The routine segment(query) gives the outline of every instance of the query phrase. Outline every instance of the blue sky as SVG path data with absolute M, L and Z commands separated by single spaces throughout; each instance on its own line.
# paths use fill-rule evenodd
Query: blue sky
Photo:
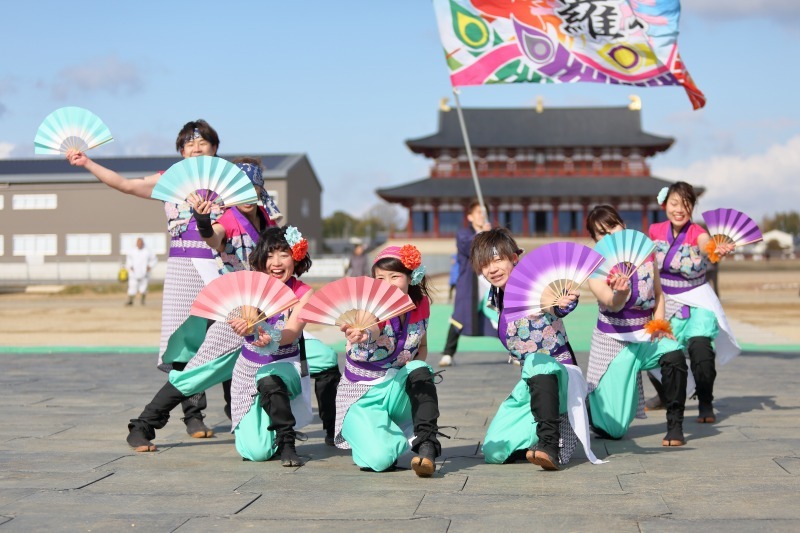
M 190 119 L 205 118 L 219 131 L 222 141 L 220 154 L 306 152 L 323 184 L 323 213 L 345 210 L 359 215 L 379 201 L 372 190 L 426 177 L 429 161 L 408 151 L 403 141 L 435 132 L 439 100 L 451 91 L 430 0 L 324 2 L 319 0 L 239 2 L 102 2 L 87 0 L 72 8 L 52 1 L 5 3 L 0 70 L 0 157 L 33 158 L 33 138 L 40 121 L 58 106 L 77 105 L 91 109 L 109 125 L 116 141 L 94 151 L 94 156 L 173 154 L 175 133 Z M 795 0 L 684 0 L 679 48 L 689 71 L 709 99 L 705 110 L 694 112 L 682 88 L 644 89 L 593 84 L 481 86 L 462 89 L 462 106 L 532 106 L 540 94 L 546 106 L 627 105 L 630 93 L 642 98 L 645 130 L 677 138 L 672 150 L 652 160 L 654 175 L 671 179 L 685 179 L 709 188 L 701 207 L 739 207 L 757 218 L 778 210 L 797 209 L 800 189 L 800 111 L 797 104 L 798 78 L 795 55 L 800 48 L 800 3 Z

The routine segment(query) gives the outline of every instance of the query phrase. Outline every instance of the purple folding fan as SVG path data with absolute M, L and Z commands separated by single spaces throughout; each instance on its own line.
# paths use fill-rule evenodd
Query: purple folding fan
M 721 208 L 704 212 L 703 211 L 702 216 L 707 226 L 709 233 L 716 244 L 733 244 L 736 246 L 742 246 L 757 242 L 763 239 L 762 234 L 756 223 L 747 215 L 737 210 L 733 209 Z
M 525 255 L 512 272 L 506 285 L 503 302 L 506 315 L 510 321 L 531 315 L 541 314 L 544 310 L 554 307 L 559 299 L 564 296 L 571 290 L 577 290 L 605 260 L 601 254 L 586 246 L 570 242 L 557 242 L 542 246 Z

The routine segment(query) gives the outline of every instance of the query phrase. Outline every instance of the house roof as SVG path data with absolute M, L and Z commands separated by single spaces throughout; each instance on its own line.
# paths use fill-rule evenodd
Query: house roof
M 15 184 L 69 183 L 95 182 L 96 178 L 82 168 L 69 165 L 62 157 L 43 157 L 35 159 L 16 159 L 0 160 L 0 183 Z M 112 169 L 127 178 L 142 177 L 166 169 L 182 159 L 177 156 L 153 156 L 149 157 L 109 157 L 92 159 L 103 166 Z M 261 159 L 265 168 L 264 179 L 287 179 L 290 169 L 306 158 L 306 154 L 224 154 L 224 159 L 231 160 L 241 157 L 253 157 Z
M 644 132 L 641 128 L 641 115 L 639 110 L 632 110 L 627 107 L 598 107 L 566 108 L 544 108 L 540 114 L 535 108 L 463 108 L 463 114 L 471 146 L 475 148 L 537 148 L 560 147 L 636 147 L 648 149 L 653 152 L 664 151 L 672 145 L 674 139 Z M 440 109 L 438 130 L 435 134 L 405 141 L 409 148 L 415 153 L 425 153 L 434 149 L 449 148 L 464 148 L 464 142 L 456 110 L 444 111 Z
M 544 198 L 609 197 L 652 197 L 653 201 L 662 187 L 669 186 L 672 182 L 656 177 L 607 177 L 546 177 L 524 178 L 515 177 L 503 178 L 484 178 L 479 180 L 483 195 L 488 198 L 507 198 L 511 197 Z M 405 200 L 442 198 L 459 199 L 471 199 L 475 197 L 475 189 L 471 178 L 427 178 L 394 187 L 378 189 L 376 193 L 385 200 L 391 202 L 401 202 Z M 695 189 L 699 195 L 705 190 L 699 187 Z

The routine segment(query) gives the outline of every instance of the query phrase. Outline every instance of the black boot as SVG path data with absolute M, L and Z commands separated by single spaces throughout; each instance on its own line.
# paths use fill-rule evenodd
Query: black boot
M 231 380 L 227 380 L 222 383 L 223 393 L 224 398 L 225 402 L 224 410 L 225 414 L 229 420 L 232 420 L 231 411 Z
M 168 381 L 156 394 L 137 419 L 131 419 L 128 425 L 129 433 L 127 440 L 128 444 L 138 452 L 157 451 L 151 440 L 155 437 L 155 430 L 163 428 L 168 422 L 170 415 L 170 411 L 187 398 Z
M 289 467 L 302 466 L 303 462 L 296 453 L 295 444 L 296 435 L 294 428 L 296 421 L 291 410 L 289 394 L 286 385 L 280 377 L 274 376 L 266 376 L 257 381 L 257 387 L 260 397 L 260 405 L 270 418 L 270 425 L 267 429 L 276 433 L 275 442 L 282 466 Z
M 558 376 L 554 374 L 542 374 L 531 377 L 527 381 L 531 395 L 531 410 L 537 425 L 536 431 L 538 439 L 537 445 L 527 452 L 526 456 L 529 462 L 540 466 L 546 470 L 559 470 L 558 462 L 560 438 L 559 399 L 559 389 Z
M 715 361 L 715 353 L 711 341 L 708 337 L 691 337 L 688 342 L 687 348 L 691 364 L 691 369 L 696 385 L 696 393 L 699 404 L 699 413 L 697 423 L 714 423 L 716 419 L 713 408 L 713 389 L 716 376 Z
M 450 366 L 454 364 L 454 357 L 457 350 L 458 343 L 462 330 L 453 324 L 450 324 L 446 341 L 439 364 L 440 367 Z
M 336 413 L 336 398 L 337 388 L 341 377 L 341 373 L 337 365 L 321 372 L 313 374 L 309 376 L 315 380 L 315 393 L 319 411 L 319 416 L 322 422 L 325 433 L 325 445 L 334 446 L 334 436 Z
M 435 460 L 441 453 L 441 446 L 437 438 L 439 413 L 438 406 L 438 396 L 431 372 L 427 367 L 421 367 L 409 373 L 405 386 L 406 392 L 410 399 L 412 418 L 414 426 L 415 439 L 412 443 L 412 450 L 418 455 L 411 460 L 411 467 L 419 477 L 431 477 L 435 470 Z
M 211 438 L 214 434 L 213 430 L 205 425 L 203 421 L 204 417 L 203 411 L 207 406 L 207 401 L 205 391 L 192 396 L 181 403 L 184 414 L 183 420 L 186 426 L 187 434 L 194 438 Z
M 683 351 L 673 351 L 661 356 L 659 362 L 662 372 L 662 382 L 665 398 L 667 426 L 667 432 L 662 441 L 662 446 L 683 446 L 686 442 L 682 427 L 686 397 L 686 386 L 688 375 L 688 369 Z

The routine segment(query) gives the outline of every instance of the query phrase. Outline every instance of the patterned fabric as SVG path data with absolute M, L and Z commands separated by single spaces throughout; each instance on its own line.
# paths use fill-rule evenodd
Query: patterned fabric
M 168 223 L 168 231 L 173 238 L 178 238 L 189 229 L 190 225 L 194 227 L 194 222 L 192 216 L 193 211 L 190 205 L 185 201 L 180 204 L 169 202 L 163 202 Z M 218 205 L 213 206 L 210 214 L 212 222 L 216 221 L 223 214 L 223 210 Z
M 678 247 L 676 252 L 665 265 L 665 260 L 670 250 L 671 231 L 671 225 L 669 221 L 651 225 L 649 229 L 649 235 L 656 245 L 656 259 L 660 271 L 680 276 L 687 280 L 692 280 L 704 277 L 708 266 L 707 260 L 700 250 L 698 243 L 698 237 L 706 232 L 698 225 L 693 223 L 685 230 L 683 242 L 677 243 Z
M 158 364 L 158 368 L 166 373 L 172 369 L 172 365 L 163 363 L 162 359 L 170 337 L 188 317 L 191 306 L 197 296 L 204 286 L 203 281 L 189 258 L 169 257 L 167 261 L 167 270 L 164 283 L 162 310 L 162 324 Z
M 234 207 L 227 210 L 216 222 L 224 227 L 225 233 L 225 248 L 217 258 L 220 274 L 242 270 L 250 270 L 249 257 L 255 248 L 258 238 L 258 232 L 246 218 Z M 262 229 L 268 225 L 266 215 L 259 209 L 258 213 Z
M 613 360 L 629 343 L 615 339 L 603 333 L 595 328 L 592 335 L 589 359 L 587 367 L 587 393 L 594 391 Z M 644 408 L 645 404 L 644 392 L 641 375 L 639 372 L 637 378 L 638 400 L 636 418 L 643 419 L 647 418 Z
M 500 1 L 496 0 L 433 0 L 440 34 L 453 87 L 494 83 L 563 83 L 588 82 L 631 85 L 643 87 L 669 85 L 682 86 L 695 109 L 704 107 L 706 100 L 689 75 L 678 53 L 677 41 L 680 6 L 678 1 L 570 0 L 549 1 L 533 0 Z
M 567 363 L 571 362 L 571 354 L 567 351 L 561 351 L 566 346 L 568 339 L 564 325 L 561 319 L 549 313 L 526 317 L 516 321 L 505 323 L 502 312 L 500 325 L 506 324 L 505 331 L 505 338 L 500 339 L 509 351 L 519 360 L 524 360 L 526 355 L 536 352 L 548 354 L 557 352 L 556 361 Z
M 185 370 L 189 370 L 203 365 L 212 361 L 241 347 L 241 339 L 226 322 L 216 321 L 207 331 L 206 336 L 196 355 L 193 356 L 186 365 Z
M 560 433 L 559 452 L 559 464 L 568 464 L 571 457 L 578 443 L 578 438 L 569 421 L 569 417 L 567 413 L 560 414 L 559 429 Z

